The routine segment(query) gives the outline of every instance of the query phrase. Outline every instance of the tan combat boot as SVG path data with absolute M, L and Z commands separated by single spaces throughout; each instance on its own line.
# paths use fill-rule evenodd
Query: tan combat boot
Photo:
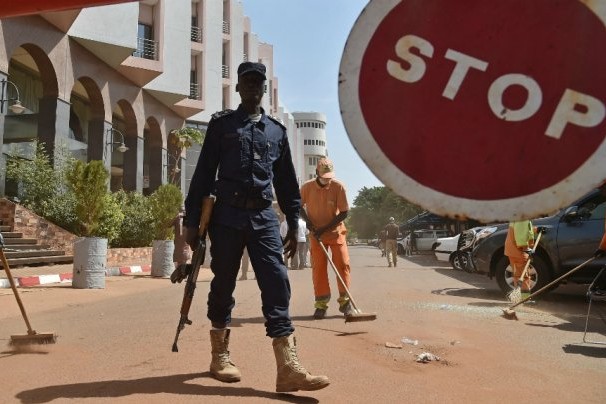
M 325 376 L 315 376 L 306 371 L 300 364 L 297 356 L 296 347 L 296 340 L 293 334 L 288 336 L 273 338 L 273 345 L 277 366 L 277 373 L 276 392 L 292 392 L 300 390 L 306 391 L 319 390 L 329 385 L 329 379 Z
M 241 375 L 238 369 L 230 359 L 228 348 L 229 342 L 230 329 L 222 329 L 220 330 L 210 330 L 210 335 L 212 350 L 212 360 L 210 366 L 210 371 L 213 377 L 222 382 L 237 382 L 241 380 Z

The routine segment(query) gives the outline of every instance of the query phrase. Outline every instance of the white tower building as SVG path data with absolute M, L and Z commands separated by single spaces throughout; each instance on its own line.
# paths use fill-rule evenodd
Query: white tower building
M 328 156 L 326 137 L 326 118 L 325 114 L 317 112 L 292 112 L 296 126 L 299 131 L 299 135 L 303 140 L 304 168 L 304 176 L 303 180 L 306 181 L 315 177 L 315 171 L 317 163 L 320 158 Z

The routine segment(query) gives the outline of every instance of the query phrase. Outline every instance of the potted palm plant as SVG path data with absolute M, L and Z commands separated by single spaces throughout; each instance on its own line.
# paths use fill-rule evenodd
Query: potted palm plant
M 67 170 L 66 177 L 67 186 L 74 196 L 74 211 L 77 222 L 75 232 L 79 237 L 74 242 L 74 254 L 72 287 L 77 288 L 104 288 L 107 256 L 107 246 L 108 242 L 107 238 L 98 237 L 101 233 L 100 224 L 107 200 L 109 174 L 101 161 L 95 160 L 88 163 L 76 160 L 71 167 Z
M 175 184 L 177 183 L 177 175 L 180 171 L 181 157 L 184 151 L 196 144 L 202 144 L 204 138 L 204 134 L 199 129 L 185 126 L 181 128 L 172 130 L 171 133 L 170 142 L 175 146 L 174 151 L 175 152 L 170 154 L 170 158 L 174 161 L 174 166 L 170 173 L 170 183 Z
M 173 226 L 175 219 L 180 212 L 183 201 L 183 197 L 180 189 L 176 186 L 172 184 L 162 184 L 150 197 L 150 209 L 153 222 L 154 236 L 154 240 L 152 246 L 152 254 L 151 275 L 158 277 L 168 277 L 174 269 L 173 257 L 174 249 L 174 233 Z

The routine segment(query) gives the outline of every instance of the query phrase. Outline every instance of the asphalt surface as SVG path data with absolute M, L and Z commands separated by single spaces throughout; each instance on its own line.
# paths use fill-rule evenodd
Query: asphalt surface
M 258 288 L 254 280 L 237 282 L 230 349 L 232 358 L 244 375 L 241 383 L 223 384 L 209 377 L 210 354 L 205 306 L 210 270 L 202 269 L 190 318 L 194 321 L 181 334 L 178 353 L 171 352 L 184 285 L 172 285 L 167 279 L 155 279 L 146 275 L 109 277 L 104 290 L 79 290 L 63 285 L 19 289 L 34 328 L 40 332 L 53 331 L 59 335 L 57 343 L 25 350 L 7 346 L 10 335 L 25 333 L 25 327 L 10 290 L 0 290 L 0 365 L 3 370 L 0 403 L 95 402 L 155 403 L 166 402 L 229 402 L 366 403 L 371 402 L 508 403 L 526 399 L 538 403 L 606 403 L 606 347 L 581 343 L 585 310 L 584 287 L 569 285 L 540 300 L 536 306 L 516 309 L 520 321 L 504 320 L 500 315 L 507 304 L 494 283 L 485 276 L 457 272 L 425 255 L 400 260 L 397 268 L 388 268 L 377 248 L 358 246 L 350 248 L 352 263 L 352 293 L 362 311 L 378 313 L 377 321 L 345 324 L 333 301 L 325 320 L 313 320 L 313 295 L 310 270 L 290 271 L 292 291 L 291 314 L 295 324 L 301 362 L 309 371 L 328 375 L 332 385 L 320 391 L 275 394 L 275 363 L 270 341 L 265 335 Z M 596 337 L 606 339 L 606 325 L 595 315 Z M 425 352 L 441 358 L 424 364 L 415 360 Z M 336 283 L 331 273 L 331 284 L 336 294 Z M 418 343 L 402 343 L 404 338 Z

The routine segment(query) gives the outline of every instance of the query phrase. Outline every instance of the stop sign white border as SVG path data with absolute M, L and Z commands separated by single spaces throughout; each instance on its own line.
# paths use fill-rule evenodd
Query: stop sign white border
M 388 159 L 373 137 L 364 119 L 359 100 L 359 78 L 363 56 L 377 28 L 390 11 L 397 5 L 405 0 L 371 0 L 355 23 L 348 38 L 340 64 L 339 85 L 339 101 L 343 121 L 349 137 L 361 157 L 374 174 L 387 186 L 408 200 L 436 214 L 459 218 L 472 218 L 484 222 L 519 220 L 529 218 L 535 218 L 555 211 L 573 202 L 594 187 L 602 183 L 606 177 L 606 139 L 597 149 L 592 156 L 572 174 L 553 186 L 523 197 L 493 200 L 476 200 L 451 196 L 427 187 L 416 181 L 403 172 Z M 606 2 L 584 2 L 579 0 L 596 14 L 606 26 Z M 396 127 L 396 117 L 385 116 L 385 119 L 392 119 Z M 537 167 L 538 173 L 542 169 L 548 170 L 550 167 Z

